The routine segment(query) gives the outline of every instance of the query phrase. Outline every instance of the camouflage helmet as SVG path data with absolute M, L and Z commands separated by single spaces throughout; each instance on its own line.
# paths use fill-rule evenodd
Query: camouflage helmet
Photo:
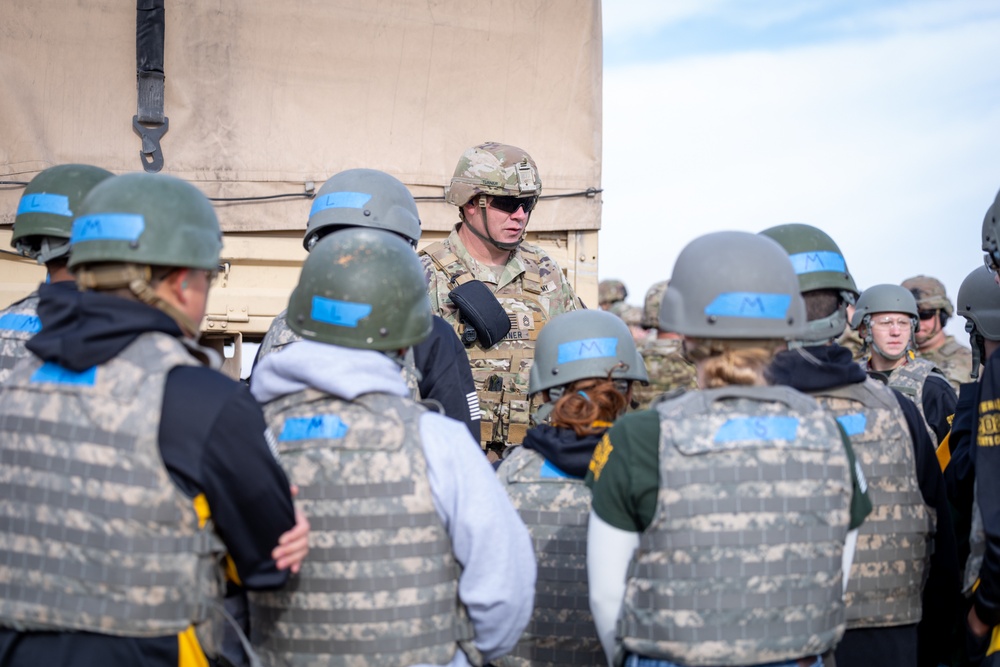
M 457 165 L 446 195 L 446 202 L 461 207 L 479 194 L 525 198 L 537 198 L 541 193 L 542 185 L 535 162 L 523 149 L 494 142 L 489 142 L 470 148 L 463 153 Z
M 993 274 L 984 266 L 980 266 L 969 274 L 961 284 L 957 298 L 957 313 L 974 325 L 975 331 L 990 340 L 1000 340 L 1000 301 L 997 297 L 999 291 L 996 285 Z
M 369 227 L 390 231 L 406 238 L 414 248 L 422 234 L 419 213 L 412 195 L 406 186 L 396 178 L 384 172 L 371 169 L 351 169 L 336 174 L 325 182 L 318 192 L 311 208 L 303 243 L 307 251 L 325 234 L 343 227 Z
M 919 320 L 917 305 L 912 293 L 903 286 L 888 284 L 881 284 L 870 287 L 863 292 L 857 302 L 851 324 L 853 328 L 858 329 L 861 324 L 866 324 L 874 314 L 889 312 L 896 312 L 910 315 L 914 326 L 918 326 Z
M 353 227 L 336 231 L 320 239 L 315 245 L 304 263 L 299 281 L 290 298 L 287 313 L 288 326 L 305 339 L 352 348 L 391 351 L 406 348 L 425 340 L 431 333 L 433 323 L 430 303 L 426 290 L 422 266 L 417 256 L 403 239 L 371 228 Z
M 604 280 L 599 282 L 599 297 L 598 299 L 599 305 L 605 305 L 625 300 L 628 295 L 627 289 L 622 281 L 614 279 Z
M 918 310 L 944 310 L 950 317 L 954 311 L 953 305 L 946 295 L 945 287 L 938 279 L 922 275 L 918 275 L 902 282 L 901 286 L 911 291 L 916 301 Z
M 74 217 L 85 196 L 99 183 L 113 176 L 111 172 L 94 166 L 79 164 L 68 164 L 55 166 L 41 171 L 26 186 L 18 206 L 12 234 L 11 245 L 23 255 L 37 260 L 41 264 L 66 256 L 69 252 L 69 242 Z
M 987 255 L 988 266 L 992 265 L 994 267 L 1000 266 L 1000 192 L 998 192 L 994 201 L 985 214 L 982 226 L 982 249 Z
M 142 172 L 126 174 L 105 180 L 92 189 L 81 204 L 72 228 L 70 268 L 97 263 L 119 263 L 214 270 L 218 268 L 223 236 L 210 200 L 190 183 L 169 175 Z
M 659 327 L 659 313 L 664 293 L 668 289 L 669 281 L 660 281 L 655 283 L 647 290 L 644 301 L 642 325 L 644 328 L 653 329 Z
M 577 310 L 558 315 L 548 322 L 538 334 L 529 380 L 529 394 L 570 384 L 575 381 L 590 378 L 608 378 L 630 380 L 649 382 L 643 360 L 625 323 L 613 314 L 599 310 Z
M 796 275 L 785 250 L 770 238 L 745 232 L 728 231 L 707 234 L 692 241 L 682 250 L 675 263 L 669 289 L 664 293 L 659 319 L 659 329 L 693 337 L 709 339 L 798 339 L 805 333 L 807 326 L 805 308 Z

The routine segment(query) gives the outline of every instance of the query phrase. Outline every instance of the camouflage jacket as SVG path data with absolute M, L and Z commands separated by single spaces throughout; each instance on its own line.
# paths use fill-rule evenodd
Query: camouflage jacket
M 940 370 L 957 393 L 961 384 L 971 382 L 972 361 L 971 350 L 957 342 L 953 336 L 947 336 L 944 344 L 935 350 L 922 352 L 918 350 L 917 356 L 929 361 Z
M 28 353 L 25 348 L 26 341 L 41 329 L 41 324 L 37 316 L 38 292 L 32 294 L 12 304 L 7 308 L 0 312 L 0 382 L 4 381 L 10 374 L 15 364 Z
M 654 398 L 662 394 L 678 388 L 689 390 L 697 389 L 697 379 L 694 365 L 685 359 L 682 352 L 682 340 L 674 338 L 657 338 L 653 337 L 645 342 L 640 349 L 646 368 L 649 379 L 649 386 L 643 386 L 639 383 L 633 384 L 633 395 L 640 405 L 639 409 L 646 409 Z

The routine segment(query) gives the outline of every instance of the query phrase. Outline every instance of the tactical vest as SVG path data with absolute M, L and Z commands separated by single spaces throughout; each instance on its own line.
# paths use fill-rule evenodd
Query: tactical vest
M 500 289 L 490 284 L 495 296 L 511 320 L 511 330 L 503 340 L 490 348 L 484 348 L 480 340 L 466 347 L 482 413 L 481 440 L 484 447 L 492 443 L 521 444 L 530 424 L 531 402 L 527 391 L 537 335 L 548 319 L 548 310 L 539 299 L 543 293 L 539 258 L 533 247 L 521 245 L 519 250 L 526 270 L 518 279 Z M 447 276 L 449 285 L 458 286 L 475 278 L 455 254 L 443 242 L 435 242 L 420 252 L 432 260 L 436 268 Z M 460 339 L 465 328 L 455 313 L 456 307 L 450 301 L 442 306 L 452 311 L 441 315 L 451 321 Z
M 660 404 L 659 490 L 654 518 L 643 533 L 629 569 L 618 633 L 627 652 L 689 665 L 744 665 L 791 660 L 821 654 L 835 645 L 843 635 L 842 556 L 849 523 L 852 484 L 847 454 L 835 422 L 814 400 L 787 387 L 728 387 L 687 394 Z
M 586 559 L 587 529 L 592 494 L 581 479 L 570 477 L 550 464 L 537 452 L 517 446 L 499 467 L 498 476 L 531 536 L 538 568 L 533 614 L 529 624 L 513 652 L 498 662 L 506 667 L 546 667 L 606 664 L 606 659 L 596 633 L 589 605 Z
M 927 378 L 933 374 L 947 381 L 941 370 L 937 368 L 929 361 L 919 358 L 915 358 L 910 360 L 904 365 L 893 370 L 889 376 L 888 386 L 895 389 L 909 398 L 914 402 L 925 424 L 935 447 L 938 443 L 937 435 L 930 426 L 924 413 L 923 392 Z
M 175 485 L 162 461 L 158 441 L 160 414 L 167 374 L 173 367 L 195 363 L 179 341 L 163 333 L 144 333 L 111 361 L 79 373 L 31 357 L 17 366 L 0 391 L 0 495 L 0 625 L 21 630 L 87 631 L 109 635 L 147 637 L 178 634 L 205 620 L 209 605 L 221 605 L 221 560 L 224 549 L 209 520 L 202 528 L 191 500 Z
M 36 292 L 0 311 L 0 382 L 4 381 L 10 374 L 17 362 L 29 353 L 25 350 L 25 342 L 41 330 L 41 324 L 37 315 L 37 307 L 39 298 Z
M 287 324 L 287 309 L 275 316 L 259 347 L 256 358 L 256 364 L 273 352 L 277 352 L 289 344 L 303 340 L 303 338 L 294 332 Z M 419 384 L 421 377 L 419 370 L 415 366 L 415 359 L 412 346 L 407 350 L 401 370 L 401 375 L 410 393 L 411 398 L 418 401 L 421 399 Z
M 970 349 L 961 345 L 951 336 L 947 336 L 944 344 L 936 350 L 925 352 L 918 352 L 919 357 L 923 358 L 936 366 L 943 373 L 957 394 L 961 384 L 971 382 L 972 358 Z
M 458 598 L 459 566 L 454 559 L 449 535 L 435 509 L 419 434 L 419 419 L 426 410 L 409 400 L 384 394 L 366 394 L 350 402 L 309 389 L 277 399 L 264 406 L 265 415 L 291 481 L 299 487 L 297 501 L 311 521 L 310 552 L 299 573 L 283 591 L 250 593 L 253 641 L 264 664 L 353 666 L 359 664 L 411 665 L 420 663 L 447 664 L 474 634 Z
M 835 416 L 849 437 L 857 460 L 866 479 L 873 510 L 860 527 L 846 595 L 848 628 L 883 627 L 917 623 L 921 617 L 921 592 L 927 575 L 930 555 L 929 542 L 934 531 L 935 511 L 926 505 L 918 484 L 913 446 L 905 416 L 891 391 L 875 380 L 869 378 L 864 382 L 812 394 Z
M 981 510 L 978 501 L 978 484 L 974 482 L 974 495 L 972 507 L 972 514 L 970 532 L 970 552 L 966 563 L 963 580 L 963 594 L 968 597 L 972 596 L 975 590 L 986 549 L 986 542 L 984 526 Z
M 684 358 L 681 339 L 666 338 L 662 339 L 654 337 L 643 344 L 639 351 L 643 358 L 649 379 L 648 387 L 637 382 L 633 384 L 633 396 L 639 403 L 639 409 L 646 409 L 658 395 L 680 388 L 691 391 L 697 388 L 696 372 L 693 364 Z

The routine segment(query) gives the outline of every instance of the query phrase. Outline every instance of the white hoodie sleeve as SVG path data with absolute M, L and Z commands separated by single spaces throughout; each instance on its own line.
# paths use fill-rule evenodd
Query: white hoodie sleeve
M 434 503 L 451 537 L 455 556 L 463 568 L 459 584 L 459 597 L 467 608 L 475 630 L 475 644 L 487 661 L 510 652 L 526 627 L 533 610 L 536 573 L 535 557 L 528 532 L 498 480 L 492 467 L 464 424 L 438 414 L 428 413 L 421 418 L 420 429 Z
M 616 626 L 625 594 L 627 571 L 635 550 L 639 544 L 639 534 L 617 528 L 604 521 L 591 510 L 588 525 L 587 560 L 590 606 L 599 638 L 604 649 L 609 666 L 613 664 L 616 646 Z

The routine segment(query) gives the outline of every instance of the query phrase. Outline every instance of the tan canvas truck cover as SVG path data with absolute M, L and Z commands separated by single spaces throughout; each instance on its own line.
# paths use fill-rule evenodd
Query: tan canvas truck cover
M 597 233 L 601 208 L 601 17 L 599 0 L 427 1 L 164 0 L 164 111 L 169 127 L 160 142 L 164 172 L 189 180 L 214 200 L 226 238 L 223 256 L 229 269 L 212 292 L 203 330 L 259 339 L 273 316 L 284 308 L 305 254 L 301 242 L 314 192 L 331 175 L 353 166 L 383 169 L 402 180 L 418 199 L 426 244 L 445 235 L 457 219 L 457 209 L 443 202 L 444 189 L 464 148 L 486 141 L 500 141 L 526 148 L 538 163 L 545 191 L 529 225 L 529 239 L 553 254 L 587 304 L 596 304 Z M 23 185 L 43 169 L 60 163 L 85 162 L 119 173 L 142 170 L 141 141 L 132 124 L 137 106 L 137 6 L 120 0 L 4 0 L 0 5 L 0 182 L 0 249 L 9 249 L 10 231 Z M 4 305 L 32 291 L 45 270 L 5 254 L 0 262 L 0 300 Z

